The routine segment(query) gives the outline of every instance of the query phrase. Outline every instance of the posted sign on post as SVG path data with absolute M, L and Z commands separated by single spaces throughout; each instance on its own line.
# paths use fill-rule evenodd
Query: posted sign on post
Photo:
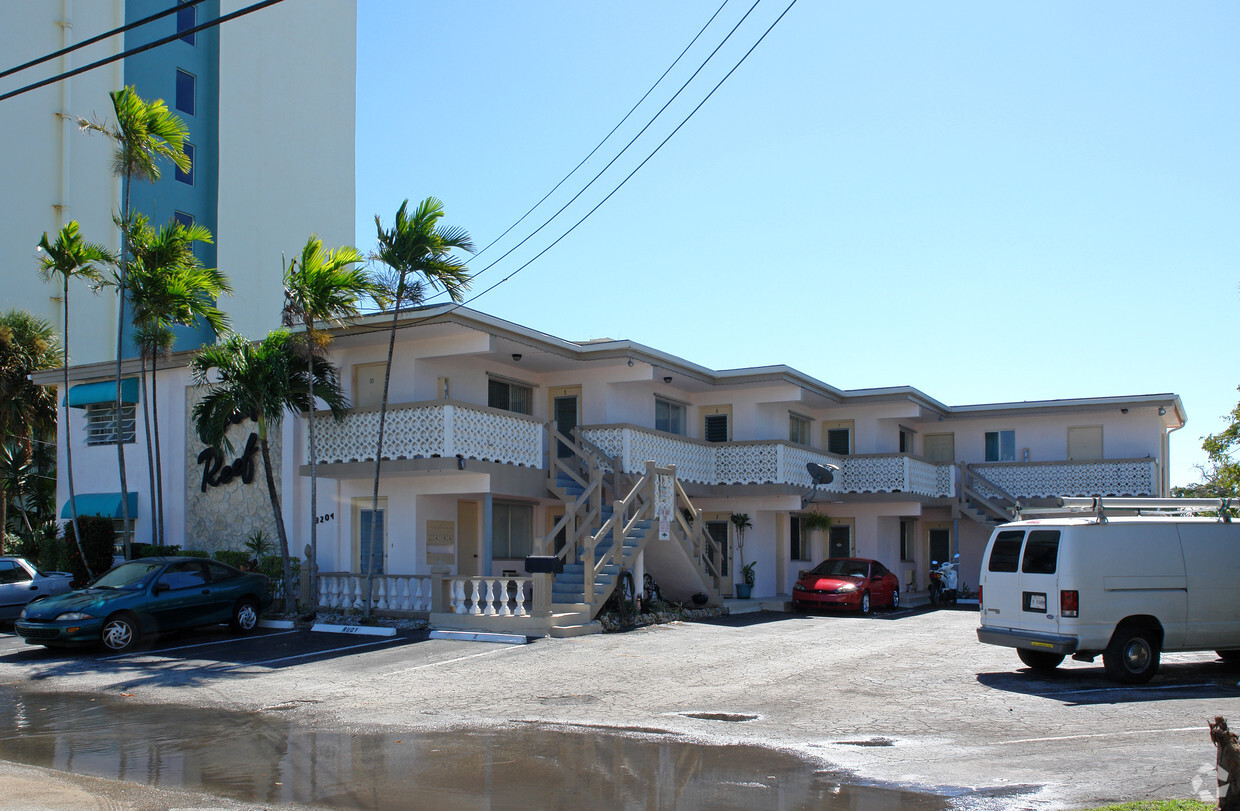
M 667 473 L 655 473 L 655 514 L 658 521 L 658 540 L 670 540 L 670 528 L 674 507 L 674 492 L 675 482 L 673 476 Z

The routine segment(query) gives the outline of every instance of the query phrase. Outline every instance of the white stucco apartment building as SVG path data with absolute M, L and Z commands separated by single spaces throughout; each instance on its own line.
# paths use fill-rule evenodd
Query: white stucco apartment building
M 324 605 L 360 605 L 373 525 L 383 608 L 431 612 L 432 616 L 521 613 L 533 603 L 500 599 L 518 588 L 531 600 L 537 578 L 526 578 L 527 555 L 559 555 L 570 571 L 555 578 L 552 605 L 597 608 L 620 570 L 652 574 L 668 598 L 720 600 L 732 595 L 741 553 L 731 513 L 747 513 L 753 526 L 744 533 L 744 561 L 755 562 L 755 597 L 788 594 L 800 571 L 829 556 L 875 557 L 897 573 L 905 591 L 925 590 L 930 561 L 961 553 L 961 579 L 974 587 L 985 539 L 1018 498 L 1090 495 L 1168 496 L 1168 433 L 1184 425 L 1185 409 L 1175 393 L 949 406 L 908 386 L 845 391 L 784 365 L 715 371 L 651 347 L 624 340 L 568 341 L 474 311 L 445 305 L 409 311 L 401 317 L 390 393 L 379 507 L 383 519 L 372 523 L 371 492 L 389 315 L 369 316 L 338 332 L 330 352 L 354 407 L 341 423 L 317 419 L 319 596 Z M 257 453 L 250 456 L 258 475 L 245 482 L 245 464 L 213 469 L 187 418 L 198 393 L 187 378 L 185 352 L 160 373 L 166 538 L 189 549 L 237 548 L 259 527 L 274 535 Z M 311 525 L 306 421 L 289 417 L 275 447 L 284 512 L 295 555 L 306 547 Z M 74 420 L 73 442 L 77 492 L 118 498 L 114 445 L 88 435 L 87 420 Z M 136 540 L 150 540 L 151 520 L 141 424 L 137 425 L 129 481 L 137 511 Z M 108 365 L 72 367 L 69 403 L 111 374 Z M 815 490 L 806 463 L 838 466 L 833 482 Z M 826 531 L 801 528 L 805 513 L 825 512 L 833 521 Z M 233 444 L 242 455 L 252 425 L 237 425 Z M 669 519 L 666 539 L 659 539 L 659 517 Z M 48 372 L 38 382 L 57 386 L 58 374 Z

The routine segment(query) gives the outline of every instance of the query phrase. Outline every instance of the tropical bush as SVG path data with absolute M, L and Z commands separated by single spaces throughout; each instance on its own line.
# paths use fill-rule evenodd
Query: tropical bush
M 81 547 L 87 559 L 84 563 L 74 536 L 73 522 L 66 523 L 64 531 L 64 540 L 60 547 L 60 566 L 52 567 L 43 561 L 39 561 L 41 566 L 66 570 L 74 574 L 74 585 L 80 587 L 90 580 L 92 575 L 98 576 L 112 567 L 115 538 L 115 527 L 112 519 L 99 516 L 79 516 L 78 521 L 82 536 Z

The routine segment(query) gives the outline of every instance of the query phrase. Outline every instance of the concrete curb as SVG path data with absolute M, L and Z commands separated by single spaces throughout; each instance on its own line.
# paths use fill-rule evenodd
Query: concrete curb
M 528 644 L 528 639 L 525 635 L 461 631 L 435 630 L 430 633 L 430 639 L 439 639 L 461 641 L 474 641 L 507 644 Z
M 396 635 L 396 629 L 391 627 L 361 626 L 349 626 L 317 623 L 311 627 L 311 631 L 357 635 L 366 635 L 392 637 Z

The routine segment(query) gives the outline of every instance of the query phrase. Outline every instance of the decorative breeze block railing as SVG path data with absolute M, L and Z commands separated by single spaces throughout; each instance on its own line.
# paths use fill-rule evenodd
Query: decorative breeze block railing
M 974 470 L 986 479 L 1018 498 L 1113 496 L 1156 496 L 1160 494 L 1157 462 L 1151 459 L 1041 463 L 1002 463 L 972 466 Z M 978 491 L 991 499 L 997 495 L 982 482 L 978 482 Z
M 430 611 L 432 604 L 432 579 L 430 575 L 375 575 L 372 584 L 372 608 L 381 611 L 415 612 Z M 320 573 L 318 577 L 318 604 L 320 608 L 344 610 L 363 609 L 366 603 L 366 575 L 353 573 Z
M 384 430 L 383 458 L 388 460 L 434 457 L 461 457 L 528 467 L 538 467 L 542 464 L 543 426 L 527 417 L 487 408 L 454 403 L 436 402 L 395 407 L 388 410 Z M 354 411 L 338 423 L 325 416 L 315 420 L 317 463 L 322 464 L 356 462 L 373 462 L 378 439 L 379 411 Z

